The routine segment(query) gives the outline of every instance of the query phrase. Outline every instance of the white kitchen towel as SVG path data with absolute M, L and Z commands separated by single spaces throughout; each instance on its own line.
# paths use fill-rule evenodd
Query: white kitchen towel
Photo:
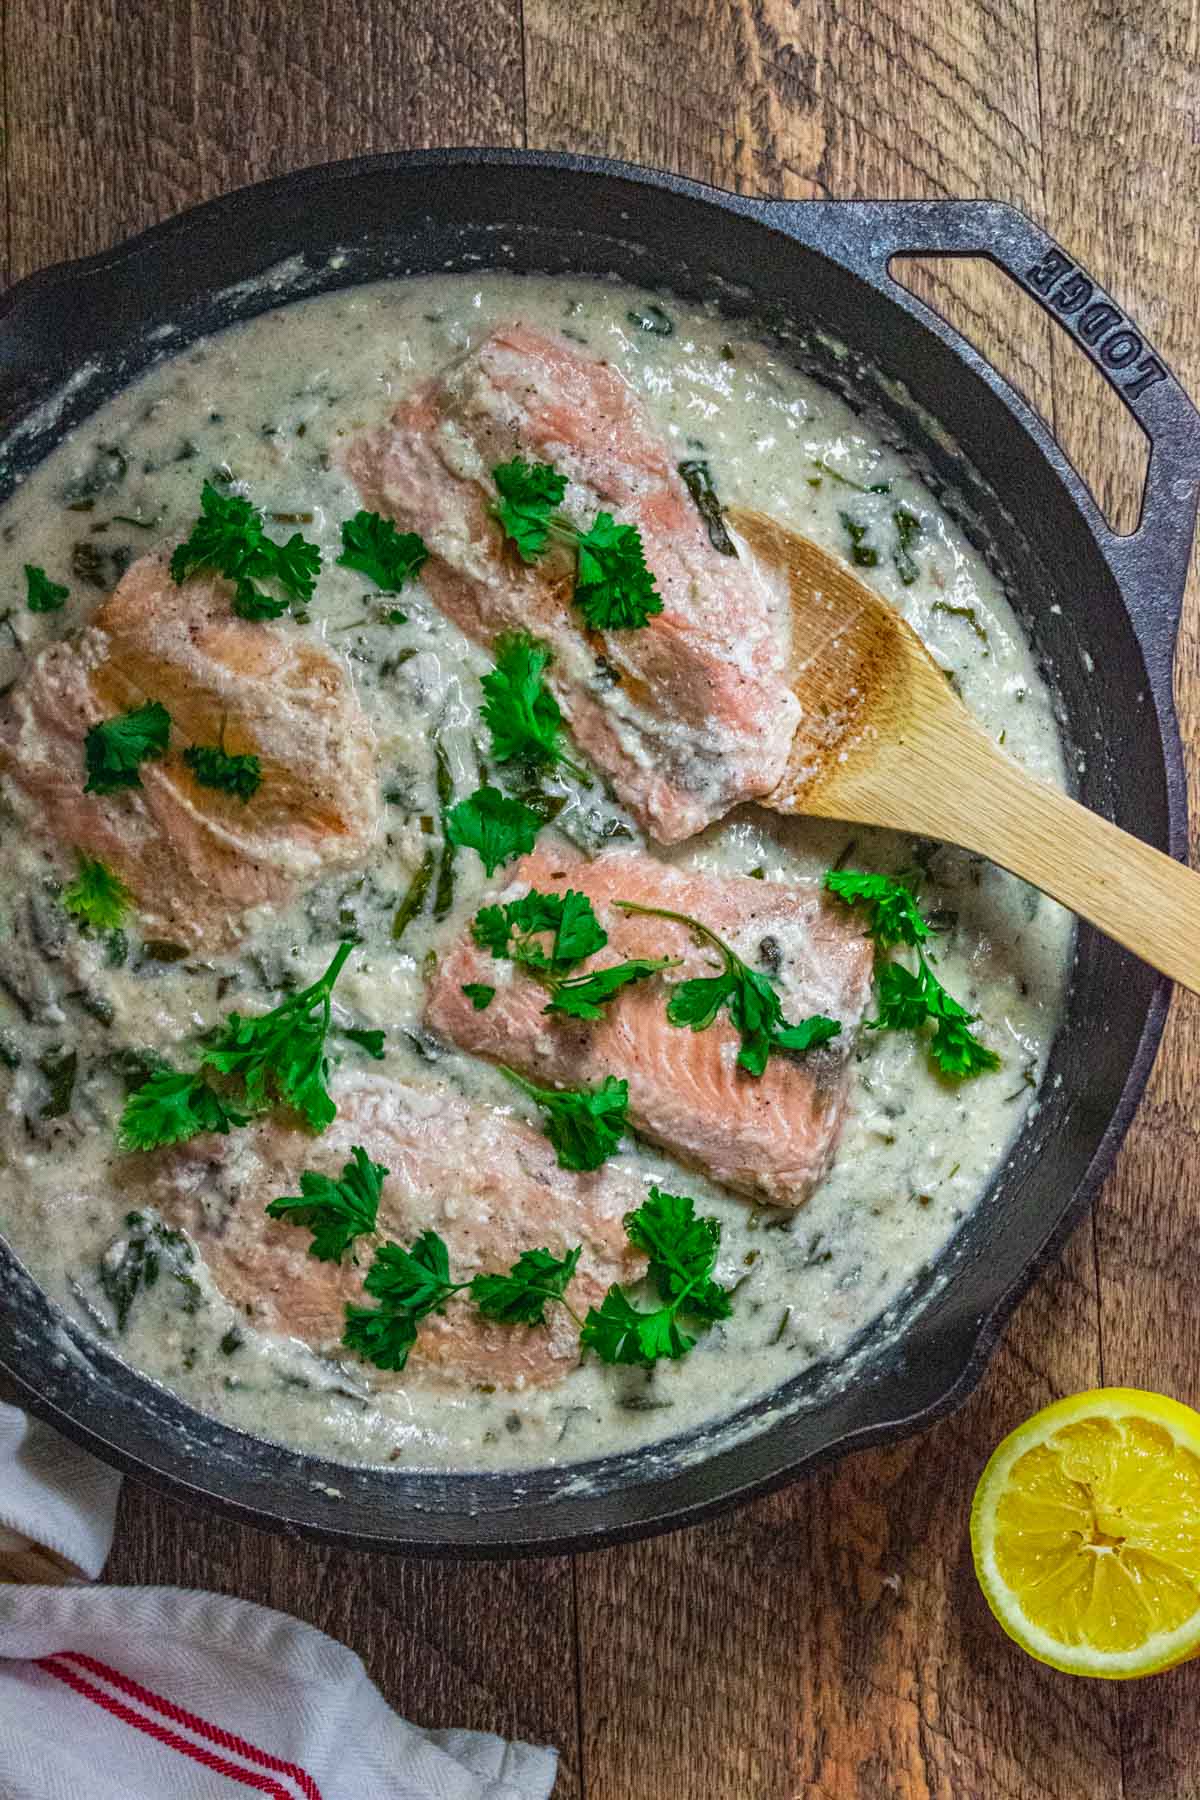
M 392 1713 L 353 1652 L 306 1624 L 241 1600 L 188 1590 L 89 1586 L 108 1553 L 118 1485 L 115 1475 L 16 1409 L 0 1404 L 0 1800 L 211 1800 L 256 1792 L 276 1800 L 547 1800 L 555 1784 L 555 1752 L 470 1731 L 425 1731 Z M 4 1583 L 3 1572 L 22 1574 L 42 1552 L 47 1570 L 69 1577 L 62 1585 Z

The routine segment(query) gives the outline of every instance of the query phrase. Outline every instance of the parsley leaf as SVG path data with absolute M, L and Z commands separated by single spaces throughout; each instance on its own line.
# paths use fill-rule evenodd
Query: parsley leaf
M 968 1029 L 973 1016 L 947 992 L 932 969 L 924 947 L 932 933 L 910 889 L 889 876 L 853 870 L 827 871 L 824 886 L 849 905 L 864 904 L 868 910 L 868 931 L 877 949 L 876 988 L 879 1012 L 868 1028 L 918 1031 L 931 1021 L 935 1028 L 928 1044 L 930 1058 L 941 1072 L 954 1079 L 969 1079 L 999 1067 L 1001 1059 Z M 878 954 L 900 944 L 916 950 L 917 971 L 897 961 L 878 961 Z
M 280 546 L 266 536 L 262 513 L 243 497 L 224 493 L 207 480 L 202 486 L 201 515 L 186 540 L 175 548 L 168 567 L 173 580 L 180 585 L 199 570 L 211 571 L 235 583 L 233 612 L 244 619 L 256 620 L 276 618 L 286 612 L 290 603 L 310 600 L 321 565 L 320 550 L 297 533 Z M 283 589 L 286 599 L 267 592 L 256 584 L 267 579 Z
M 468 983 L 462 985 L 462 991 L 471 1001 L 474 1011 L 484 1011 L 490 1004 L 495 995 L 496 989 L 492 986 L 481 983 Z
M 221 747 L 192 745 L 184 751 L 183 759 L 200 785 L 229 793 L 246 804 L 261 786 L 261 761 L 255 754 L 228 754 Z
M 138 771 L 141 761 L 159 759 L 167 750 L 171 716 L 159 702 L 148 702 L 90 728 L 85 737 L 84 745 L 87 779 L 84 792 L 105 794 L 127 788 L 138 788 L 142 785 Z
M 331 993 L 342 968 L 354 947 L 352 940 L 341 943 L 325 973 L 307 988 L 288 997 L 265 1015 L 244 1018 L 235 1011 L 210 1035 L 201 1062 L 244 1082 L 245 1102 L 254 1113 L 264 1111 L 276 1100 L 297 1109 L 313 1131 L 322 1132 L 336 1115 L 336 1108 L 326 1086 L 329 1070 L 326 1042 L 331 1023 Z
M 545 550 L 550 533 L 552 511 L 562 502 L 567 486 L 566 478 L 547 464 L 530 464 L 519 457 L 492 469 L 492 475 L 500 499 L 490 509 L 500 523 L 506 536 L 514 543 L 522 560 L 527 563 L 535 562 Z
M 578 539 L 578 567 L 574 597 L 589 627 L 594 630 L 634 629 L 644 627 L 651 616 L 661 613 L 664 605 L 645 561 L 642 539 L 635 526 L 616 523 L 610 513 L 599 512 L 589 532 Z
M 919 1030 L 930 1020 L 936 1026 L 929 1043 L 929 1055 L 941 1072 L 954 1079 L 970 1079 L 999 1067 L 1001 1059 L 968 1029 L 973 1016 L 943 988 L 921 949 L 917 949 L 918 969 L 915 974 L 900 963 L 886 962 L 877 970 L 878 1019 L 869 1022 L 871 1029 Z
M 689 1197 L 669 1195 L 652 1186 L 643 1205 L 625 1217 L 625 1228 L 630 1241 L 649 1255 L 648 1277 L 664 1304 L 652 1312 L 634 1307 L 620 1285 L 610 1287 L 600 1307 L 589 1310 L 581 1335 L 581 1347 L 593 1349 L 605 1363 L 651 1367 L 660 1359 L 678 1360 L 694 1347 L 695 1339 L 678 1322 L 682 1313 L 704 1326 L 731 1315 L 730 1293 L 712 1279 L 720 1240 L 720 1224 L 713 1218 L 696 1218 L 694 1203 Z
M 447 1300 L 467 1284 L 451 1282 L 447 1246 L 437 1233 L 430 1229 L 422 1232 L 409 1251 L 390 1241 L 378 1248 L 363 1285 L 367 1293 L 382 1303 L 375 1309 L 347 1305 L 342 1343 L 377 1367 L 401 1372 L 416 1341 L 418 1324 L 431 1313 L 442 1311 Z
M 601 1166 L 617 1147 L 625 1130 L 628 1101 L 628 1082 L 607 1075 L 597 1089 L 548 1089 L 537 1086 L 502 1064 L 501 1071 L 543 1110 L 543 1132 L 557 1152 L 558 1166 L 575 1171 L 591 1171 Z
M 547 1300 L 560 1300 L 565 1304 L 565 1290 L 575 1273 L 583 1248 L 578 1245 L 559 1260 L 545 1247 L 523 1251 L 508 1274 L 481 1274 L 474 1277 L 470 1285 L 471 1296 L 483 1317 L 502 1323 L 534 1325 L 544 1323 L 544 1310 Z
M 341 1035 L 361 1048 L 367 1055 L 376 1060 L 384 1060 L 385 1030 L 376 1028 L 372 1029 L 353 1027 L 340 1027 Z
M 850 558 L 855 565 L 874 568 L 879 562 L 879 552 L 868 540 L 869 527 L 856 521 L 846 511 L 840 511 L 838 517 L 851 543 Z
M 26 584 L 28 609 L 36 614 L 60 610 L 69 595 L 69 587 L 51 581 L 42 567 L 25 564 L 23 568 Z
M 62 892 L 62 904 L 65 910 L 82 924 L 98 930 L 113 930 L 121 925 L 132 902 L 132 895 L 118 876 L 101 861 L 79 852 L 79 875 Z
M 723 965 L 718 975 L 688 979 L 674 987 L 666 1012 L 671 1024 L 700 1032 L 711 1027 L 724 1007 L 741 1039 L 737 1064 L 756 1078 L 764 1073 L 771 1051 L 804 1051 L 840 1035 L 841 1023 L 817 1013 L 792 1026 L 784 1020 L 780 995 L 768 976 L 750 968 L 721 938 L 693 916 L 618 899 L 614 904 L 626 913 L 665 918 L 686 926 L 697 939 L 719 951 Z
M 495 645 L 496 667 L 481 679 L 485 699 L 481 714 L 491 734 L 493 758 L 500 763 L 519 761 L 533 767 L 563 767 L 586 784 L 590 779 L 587 772 L 565 755 L 558 740 L 562 717 L 559 705 L 542 678 L 551 660 L 550 648 L 523 632 L 501 634 Z
M 152 1074 L 127 1097 L 118 1128 L 118 1144 L 125 1151 L 147 1151 L 185 1141 L 201 1133 L 214 1132 L 227 1135 L 231 1126 L 247 1124 L 247 1118 L 219 1096 L 200 1073 L 186 1074 L 163 1069 Z
M 500 865 L 532 850 L 542 821 L 532 809 L 489 785 L 484 785 L 467 798 L 446 810 L 444 817 L 445 834 L 450 843 L 477 850 L 490 877 Z
M 920 912 L 915 896 L 907 886 L 886 875 L 850 869 L 831 870 L 824 875 L 825 888 L 851 906 L 863 902 L 868 910 L 868 932 L 878 948 L 885 949 L 898 944 L 916 946 L 928 939 L 930 929 Z
M 634 525 L 617 523 L 609 512 L 599 512 L 586 533 L 555 510 L 565 496 L 567 480 L 549 464 L 532 464 L 518 457 L 491 470 L 500 498 L 490 509 L 525 563 L 533 563 L 546 551 L 552 538 L 573 547 L 576 557 L 574 598 L 591 630 L 635 629 L 644 627 L 651 616 L 660 613 L 664 605 L 646 563 L 641 535 Z
M 603 948 L 608 942 L 608 934 L 600 925 L 589 897 L 570 888 L 560 895 L 530 889 L 523 897 L 504 905 L 490 905 L 479 910 L 471 926 L 475 941 L 499 959 L 511 959 L 532 969 L 556 975 Z M 537 941 L 542 934 L 553 934 L 549 954 Z
M 892 560 L 902 583 L 907 586 L 915 582 L 919 574 L 919 568 L 911 551 L 911 545 L 921 534 L 921 521 L 907 508 L 900 506 L 892 515 L 897 534 L 897 543 Z
M 675 965 L 675 958 L 637 958 L 585 973 L 568 973 L 580 962 L 605 947 L 609 935 L 600 925 L 588 895 L 569 889 L 560 895 L 532 890 L 515 902 L 481 908 L 471 927 L 476 942 L 497 958 L 515 961 L 548 990 L 551 997 L 544 1011 L 594 1021 L 603 1017 L 602 1007 L 628 984 Z M 538 939 L 546 934 L 552 934 L 548 953 Z
M 342 552 L 337 559 L 339 565 L 364 574 L 386 592 L 399 592 L 407 580 L 416 576 L 428 558 L 429 551 L 417 533 L 400 533 L 393 522 L 373 512 L 361 510 L 341 526 Z
M 301 1195 L 279 1197 L 268 1204 L 265 1210 L 268 1217 L 311 1228 L 313 1236 L 308 1253 L 319 1260 L 337 1263 L 357 1237 L 375 1232 L 383 1182 L 389 1170 L 372 1162 L 361 1145 L 351 1147 L 351 1161 L 344 1165 L 339 1180 L 309 1169 L 300 1174 Z

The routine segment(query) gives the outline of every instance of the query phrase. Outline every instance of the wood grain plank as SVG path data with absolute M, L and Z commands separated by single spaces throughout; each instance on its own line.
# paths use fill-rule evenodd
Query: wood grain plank
M 12 278 L 62 257 L 89 253 L 205 197 L 305 164 L 369 152 L 459 140 L 512 145 L 522 140 L 523 101 L 519 0 L 479 0 L 479 4 L 441 7 L 418 0 L 365 0 L 351 9 L 336 0 L 241 0 L 62 0 L 50 33 L 43 0 L 8 0 L 7 28 Z
M 1065 1683 L 1030 1662 L 996 1630 L 971 1576 L 965 1529 L 974 1482 L 995 1441 L 1039 1404 L 1100 1379 L 1093 1233 L 1087 1227 L 1023 1305 L 981 1391 L 966 1410 L 913 1445 L 857 1458 L 803 1486 L 699 1531 L 582 1560 L 578 1570 L 588 1800 L 775 1800 L 782 1795 L 843 1800 L 962 1800 L 966 1796 L 1114 1800 L 1122 1792 L 1116 1704 L 1110 1690 Z M 806 197 L 984 195 L 1044 212 L 1033 4 L 783 4 L 781 0 L 711 0 L 617 5 L 614 0 L 526 0 L 530 144 L 627 155 L 743 190 Z M 975 340 L 1048 417 L 1053 413 L 1049 326 L 986 264 L 909 270 L 912 286 Z
M 1193 0 L 1158 0 L 1150 8 L 1088 0 L 1079 6 L 1042 0 L 1040 34 L 1047 199 L 1063 238 L 1112 290 L 1195 395 L 1200 394 L 1200 339 L 1197 335 L 1195 245 L 1200 229 L 1200 14 Z M 1200 1391 L 1195 1224 L 1200 1208 L 1195 1091 L 1200 1059 L 1200 1004 L 1182 993 L 1177 997 L 1150 1089 L 1097 1218 L 1105 1381 L 1165 1391 L 1196 1404 Z M 1200 1790 L 1200 1756 L 1194 1724 L 1200 1699 L 1200 1663 L 1149 1683 L 1123 1685 L 1118 1695 L 1128 1800 L 1191 1800 Z M 1139 470 L 1101 428 L 1091 410 L 1083 360 L 1064 337 L 1054 346 L 1053 381 L 1056 414 L 1096 460 L 1106 459 L 1113 488 L 1140 489 Z M 1192 566 L 1176 665 L 1176 688 L 1193 804 L 1192 861 L 1200 848 L 1195 810 L 1200 774 L 1200 583 Z

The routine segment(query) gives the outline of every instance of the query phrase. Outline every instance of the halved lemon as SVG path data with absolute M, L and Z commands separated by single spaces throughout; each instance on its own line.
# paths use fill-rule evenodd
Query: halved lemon
M 989 1605 L 1004 1630 L 1032 1656 L 1064 1672 L 1118 1680 L 1163 1671 L 1200 1653 L 1200 1413 L 1170 1398 L 1133 1389 L 1109 1388 L 1082 1393 L 1046 1407 L 1009 1435 L 993 1454 L 978 1484 L 972 1509 L 971 1534 L 976 1572 Z

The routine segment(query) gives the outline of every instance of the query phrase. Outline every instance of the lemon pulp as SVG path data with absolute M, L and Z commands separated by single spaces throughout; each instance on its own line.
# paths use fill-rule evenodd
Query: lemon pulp
M 1200 1651 L 1200 1413 L 1162 1396 L 1129 1389 L 1101 1389 L 1061 1401 L 1034 1416 L 1001 1443 L 979 1481 L 972 1514 L 972 1540 L 977 1574 L 994 1614 L 1014 1639 L 1039 1659 L 1073 1673 L 1123 1678 L 1156 1672 Z

